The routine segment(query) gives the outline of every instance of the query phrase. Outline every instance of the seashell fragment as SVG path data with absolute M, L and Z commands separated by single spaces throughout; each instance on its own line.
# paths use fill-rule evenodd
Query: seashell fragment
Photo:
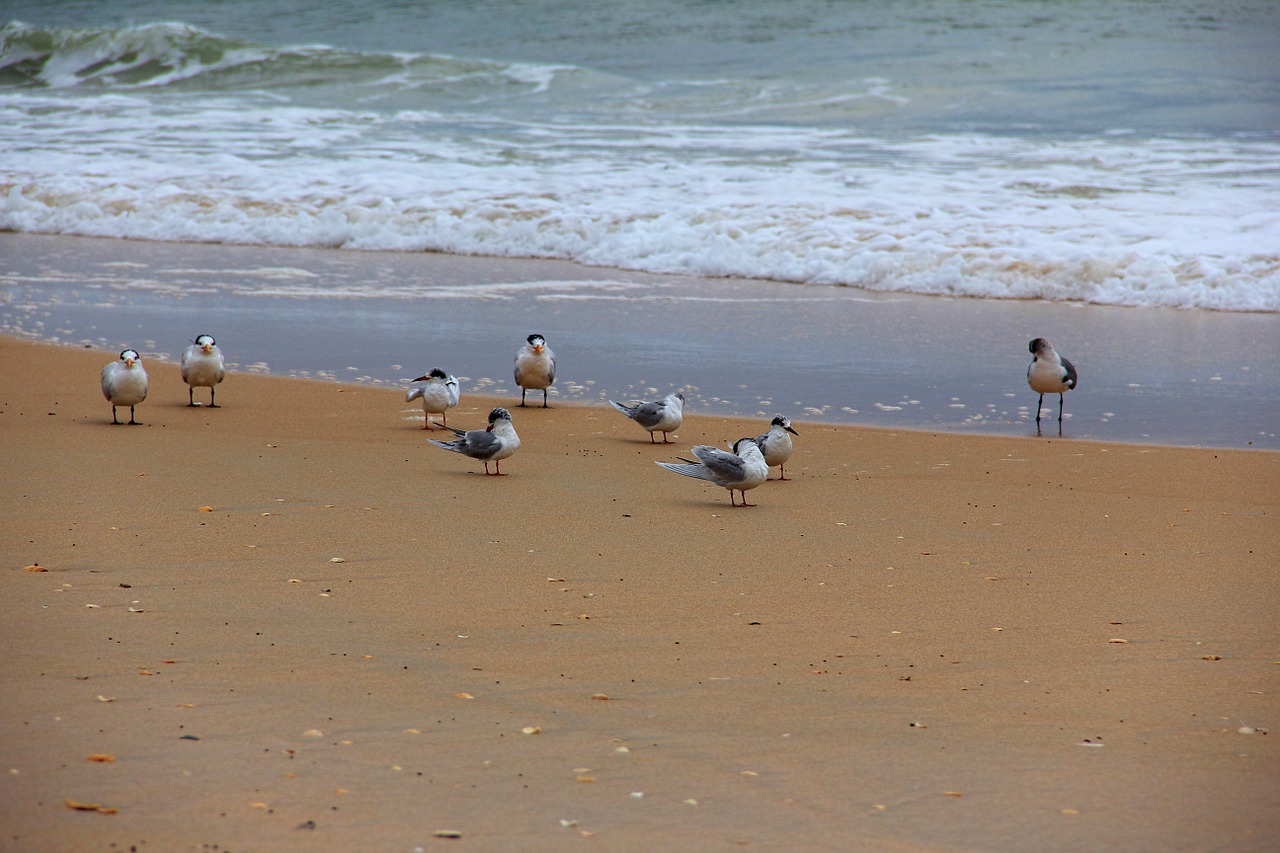
M 333 557 L 328 561 L 331 563 L 345 563 L 345 559 L 340 557 Z
M 449 829 L 442 829 L 433 832 L 433 837 L 440 838 L 459 839 L 463 837 L 461 831 Z
M 212 512 L 213 510 L 211 506 L 207 505 L 199 506 L 198 512 Z
M 48 569 L 35 562 L 34 564 L 24 567 L 23 571 L 35 573 L 47 572 Z
M 80 811 L 94 811 L 103 814 L 114 814 L 118 813 L 118 808 L 105 806 L 98 803 L 85 803 L 77 801 L 71 798 L 66 798 L 63 803 L 69 808 Z
M 109 754 L 92 754 L 86 757 L 86 761 L 101 763 L 110 763 L 116 760 L 114 756 Z

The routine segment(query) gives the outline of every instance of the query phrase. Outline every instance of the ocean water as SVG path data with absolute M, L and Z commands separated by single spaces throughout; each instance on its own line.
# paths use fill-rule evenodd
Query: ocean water
M 1280 3 L 1098 0 L 628 0 L 489 2 L 174 0 L 7 0 L 0 13 L 0 231 L 165 241 L 558 259 L 618 270 L 843 286 L 871 291 L 1236 312 L 1280 311 Z M 412 294 L 412 280 L 386 284 Z

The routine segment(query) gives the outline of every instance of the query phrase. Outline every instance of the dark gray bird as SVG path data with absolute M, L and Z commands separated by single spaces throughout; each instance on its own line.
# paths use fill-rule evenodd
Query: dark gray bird
M 651 402 L 641 402 L 631 406 L 608 400 L 609 404 L 649 432 L 652 443 L 657 443 L 653 436 L 657 432 L 662 432 L 664 436 L 663 443 L 671 443 L 668 434 L 678 429 L 682 425 L 684 398 L 682 393 L 672 393 L 659 401 Z
M 517 451 L 521 444 L 513 425 L 510 413 L 504 408 L 494 408 L 489 414 L 488 425 L 485 429 L 464 431 L 449 427 L 444 427 L 459 437 L 455 440 L 446 442 L 432 439 L 431 444 L 484 462 L 486 475 L 503 476 L 500 470 L 500 461 L 509 457 Z M 494 462 L 495 471 L 490 474 L 489 462 Z
M 692 452 L 698 461 L 684 460 L 680 463 L 655 462 L 659 466 L 688 477 L 709 481 L 729 490 L 732 504 L 738 506 L 734 492 L 742 492 L 743 500 L 741 506 L 755 506 L 747 502 L 746 491 L 756 488 L 768 478 L 768 467 L 755 438 L 745 437 L 736 441 L 731 452 L 713 446 L 699 445 L 692 448 Z

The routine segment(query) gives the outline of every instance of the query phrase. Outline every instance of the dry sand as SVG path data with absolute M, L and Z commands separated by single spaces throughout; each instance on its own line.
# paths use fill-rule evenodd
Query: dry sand
M 1272 850 L 1280 848 L 1280 651 L 1277 647 L 1280 454 L 884 431 L 800 421 L 789 483 L 769 482 L 751 494 L 758 507 L 731 509 L 726 491 L 662 471 L 652 462 L 763 430 L 763 422 L 690 416 L 672 446 L 651 446 L 644 431 L 607 408 L 512 409 L 525 446 L 491 478 L 474 462 L 431 446 L 400 391 L 233 373 L 217 393 L 222 409 L 190 408 L 176 366 L 150 363 L 151 397 L 137 409 L 144 426 L 112 426 L 96 374 L 116 354 L 0 338 L 4 553 L 0 849 L 20 851 L 785 850 Z M 465 392 L 451 424 L 477 427 L 492 404 Z

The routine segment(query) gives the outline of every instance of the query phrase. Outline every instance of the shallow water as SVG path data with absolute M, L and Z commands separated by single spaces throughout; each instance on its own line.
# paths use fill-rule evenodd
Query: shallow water
M 510 372 L 514 353 L 531 331 L 545 334 L 561 365 L 552 400 L 595 404 L 686 391 L 689 411 L 761 417 L 785 412 L 803 433 L 806 421 L 1034 437 L 1036 396 L 1025 383 L 1029 339 L 1047 336 L 1080 370 L 1080 388 L 1066 395 L 1065 438 L 1279 450 L 1280 319 L 1271 314 L 1244 314 L 871 294 L 847 288 L 720 279 L 699 280 L 589 268 L 562 262 L 468 258 L 449 255 L 239 247 L 0 235 L 0 332 L 103 348 L 105 357 L 127 346 L 173 361 L 196 334 L 214 334 L 236 369 L 407 388 L 411 379 L 438 366 L 462 378 L 463 405 L 469 393 L 518 397 Z M 1057 399 L 1046 399 L 1044 430 L 1055 436 Z M 234 399 L 234 374 L 218 395 L 230 408 Z M 422 412 L 407 404 L 405 418 Z

